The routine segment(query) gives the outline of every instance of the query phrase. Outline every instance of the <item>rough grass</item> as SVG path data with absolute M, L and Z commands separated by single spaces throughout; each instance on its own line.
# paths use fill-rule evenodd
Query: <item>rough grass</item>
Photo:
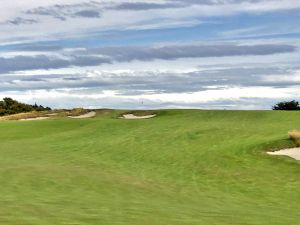
M 0 123 L 0 224 L 8 225 L 15 224 L 46 225 L 50 224 L 111 225 L 119 224 L 133 225 L 275 225 L 300 224 L 300 163 L 287 157 L 269 156 L 264 152 L 273 149 L 289 147 L 293 145 L 286 132 L 293 129 L 300 129 L 299 112 L 248 111 L 219 111 L 173 110 L 160 111 L 158 117 L 152 119 L 131 121 L 115 119 L 115 115 L 121 112 L 110 110 L 99 110 L 96 118 L 84 120 L 73 120 L 65 118 L 53 120 L 21 122 L 15 121 L 4 121 Z
M 46 116 L 47 113 L 49 113 L 49 111 L 32 111 L 34 112 L 22 113 L 16 114 L 4 116 L 0 117 L 0 120 L 17 120 L 28 119 L 40 117 Z
M 300 132 L 296 130 L 295 130 L 288 132 L 289 137 L 294 143 L 298 148 L 299 146 Z
M 300 139 L 300 132 L 295 130 L 288 132 L 290 139 L 295 140 Z
M 70 116 L 79 116 L 88 113 L 90 110 L 85 109 L 81 108 L 77 108 L 68 110 L 67 109 L 63 110 L 59 110 L 43 111 L 34 111 L 26 113 L 22 113 L 5 116 L 0 117 L 0 121 L 3 120 L 23 120 L 41 117 L 61 118 L 62 118 Z
M 66 115 L 69 116 L 79 116 L 85 114 L 89 112 L 89 110 L 82 108 L 74 108 L 76 109 L 69 110 L 65 110 Z

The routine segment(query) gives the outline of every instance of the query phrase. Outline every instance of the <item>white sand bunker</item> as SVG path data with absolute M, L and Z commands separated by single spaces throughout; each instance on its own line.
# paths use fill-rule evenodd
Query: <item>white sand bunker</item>
M 96 114 L 96 112 L 94 111 L 90 112 L 89 112 L 85 114 L 78 116 L 67 116 L 70 118 L 76 119 L 89 118 L 94 117 Z
M 292 148 L 288 149 L 284 149 L 279 151 L 271 152 L 267 152 L 267 154 L 272 155 L 287 156 L 288 156 L 297 160 L 300 160 L 300 148 Z
M 59 114 L 57 113 L 52 113 L 48 114 L 45 115 L 49 116 L 57 116 Z
M 43 120 L 49 119 L 49 117 L 37 117 L 35 118 L 30 118 L 24 119 L 20 119 L 20 121 L 30 121 Z
M 149 115 L 143 116 L 137 116 L 133 114 L 125 114 L 120 118 L 127 119 L 147 119 L 151 118 L 156 117 L 156 114 Z

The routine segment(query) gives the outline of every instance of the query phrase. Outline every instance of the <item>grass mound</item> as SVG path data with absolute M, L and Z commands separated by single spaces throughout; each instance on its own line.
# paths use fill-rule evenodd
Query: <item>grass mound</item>
M 75 108 L 73 109 L 64 109 L 58 110 L 38 111 L 33 111 L 24 113 L 20 113 L 11 115 L 3 116 L 0 117 L 0 121 L 3 120 L 27 120 L 41 117 L 58 118 L 75 117 L 83 115 L 91 111 L 86 109 L 80 108 Z
M 34 118 L 47 116 L 48 111 L 41 112 L 35 111 L 31 111 L 33 112 L 22 113 L 10 115 L 0 117 L 0 120 L 21 120 L 32 119 Z

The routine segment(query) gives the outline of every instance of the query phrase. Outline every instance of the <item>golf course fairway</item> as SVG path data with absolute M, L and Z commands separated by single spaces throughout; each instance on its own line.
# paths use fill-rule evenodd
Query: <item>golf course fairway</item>
M 167 110 L 157 111 L 157 117 L 140 120 L 131 120 L 119 119 L 118 111 L 110 110 L 97 110 L 97 115 L 93 118 L 80 119 L 60 118 L 37 121 L 0 121 L 0 224 L 8 225 L 152 225 L 300 225 L 300 161 L 284 156 L 270 156 L 265 152 L 294 146 L 286 134 L 289 130 L 300 129 L 300 112 L 266 111 L 212 111 L 190 110 Z

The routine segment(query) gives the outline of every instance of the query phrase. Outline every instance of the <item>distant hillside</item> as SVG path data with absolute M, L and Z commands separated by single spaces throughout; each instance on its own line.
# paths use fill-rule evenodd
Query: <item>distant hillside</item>
M 35 111 L 42 111 L 51 110 L 51 108 L 40 105 L 34 104 L 36 105 L 32 105 L 21 103 L 17 101 L 7 97 L 8 98 L 4 98 L 1 102 L 0 100 L 0 116 L 10 115 L 20 113 Z

